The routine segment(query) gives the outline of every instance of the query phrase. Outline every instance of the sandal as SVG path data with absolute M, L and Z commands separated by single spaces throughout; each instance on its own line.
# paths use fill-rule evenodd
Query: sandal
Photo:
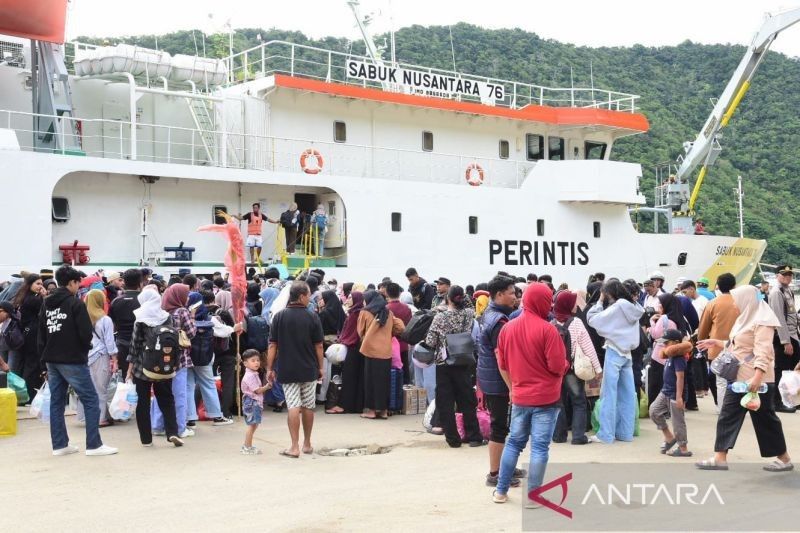
M 364 419 L 374 420 L 379 417 L 375 416 L 368 416 L 365 414 L 360 415 L 360 417 Z
M 775 459 L 775 460 L 768 464 L 763 466 L 763 470 L 770 472 L 785 472 L 790 471 L 794 469 L 794 465 L 790 462 L 785 463 L 779 459 Z
M 716 464 L 714 457 L 694 463 L 696 467 L 701 470 L 716 470 L 725 471 L 729 470 L 728 464 Z
M 279 452 L 279 455 L 290 458 L 297 459 L 299 458 L 299 455 L 296 455 L 289 453 L 288 449 L 286 449 Z
M 506 494 L 499 494 L 496 490 L 492 492 L 493 500 L 493 502 L 496 503 L 500 504 L 505 503 L 508 501 L 508 495 Z
M 694 454 L 692 452 L 687 450 L 686 452 L 682 451 L 680 448 L 676 448 L 670 452 L 666 453 L 666 455 L 668 455 L 672 457 L 690 457 Z
M 663 442 L 660 449 L 662 454 L 667 454 L 668 451 L 677 443 L 677 439 L 673 439 L 673 440 L 667 442 Z
M 444 435 L 444 430 L 441 428 L 435 427 L 437 428 L 432 428 L 426 431 L 429 433 L 435 435 L 440 436 Z
M 344 409 L 335 407 L 325 411 L 326 414 L 343 414 L 345 413 Z

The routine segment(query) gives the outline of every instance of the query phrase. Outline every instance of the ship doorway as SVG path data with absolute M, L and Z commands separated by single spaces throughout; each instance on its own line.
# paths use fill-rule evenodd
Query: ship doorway
M 297 205 L 299 210 L 304 214 L 309 215 L 315 211 L 317 207 L 317 195 L 313 194 L 301 193 L 296 193 L 294 196 L 294 201 Z

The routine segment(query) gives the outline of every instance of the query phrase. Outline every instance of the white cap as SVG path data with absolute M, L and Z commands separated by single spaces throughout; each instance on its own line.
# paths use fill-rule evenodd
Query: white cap
M 654 271 L 650 274 L 649 279 L 660 279 L 661 281 L 665 281 L 665 276 L 661 271 L 657 270 L 655 271 Z
M 676 279 L 676 287 L 680 287 L 687 279 L 688 278 L 682 276 Z

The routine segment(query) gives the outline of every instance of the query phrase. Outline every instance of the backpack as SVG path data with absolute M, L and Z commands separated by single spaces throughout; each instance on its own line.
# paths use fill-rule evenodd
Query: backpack
M 265 352 L 267 349 L 270 325 L 266 318 L 260 315 L 255 313 L 256 309 L 254 303 L 250 302 L 247 306 L 249 313 L 246 319 L 247 335 L 245 345 L 245 349 L 254 349 L 260 352 Z
M 570 317 L 563 325 L 559 324 L 554 318 L 551 322 L 558 332 L 564 344 L 566 351 L 566 359 L 572 366 L 573 360 L 572 352 L 571 335 L 568 328 L 574 319 L 574 317 Z
M 11 318 L 8 326 L 3 333 L 4 340 L 9 350 L 15 351 L 21 349 L 24 345 L 26 339 L 18 320 Z
M 327 215 L 320 214 L 316 214 L 313 218 L 312 223 L 316 225 L 319 230 L 325 230 L 327 225 Z
M 400 336 L 400 339 L 407 343 L 412 345 L 422 342 L 425 338 L 432 323 L 433 319 L 433 313 L 428 310 L 420 310 L 414 314 L 403 332 Z
M 214 352 L 214 339 L 212 327 L 197 328 L 196 334 L 191 340 L 191 357 L 192 363 L 196 366 L 206 366 L 212 363 Z
M 173 378 L 178 370 L 180 351 L 178 330 L 168 325 L 154 326 L 143 325 L 144 329 L 144 343 L 142 359 L 142 373 L 149 379 L 155 381 L 164 380 Z
M 288 210 L 281 214 L 280 219 L 279 218 L 280 223 L 283 228 L 290 228 L 294 226 L 293 222 L 294 214 L 292 211 Z

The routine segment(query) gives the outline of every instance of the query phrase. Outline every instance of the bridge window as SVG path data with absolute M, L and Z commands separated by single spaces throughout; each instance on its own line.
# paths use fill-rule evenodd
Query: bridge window
M 509 142 L 506 140 L 500 140 L 499 143 L 499 158 L 502 159 L 508 159 L 509 157 Z
M 217 212 L 228 213 L 226 205 L 214 205 L 212 208 L 212 219 L 214 224 L 226 224 L 227 222 L 224 217 L 219 215 Z
M 68 199 L 63 197 L 52 197 L 52 220 L 56 222 L 67 222 L 70 218 L 70 211 Z
M 544 138 L 542 135 L 530 134 L 526 134 L 526 143 L 527 151 L 526 158 L 530 161 L 544 159 Z
M 548 158 L 551 160 L 565 160 L 565 142 L 564 138 L 558 137 L 548 137 L 548 144 L 549 152 Z
M 544 236 L 545 226 L 545 221 L 542 219 L 538 219 L 537 222 L 537 236 Z
M 598 220 L 593 223 L 593 229 L 594 237 L 596 238 L 600 238 L 601 236 L 601 224 Z
M 391 227 L 393 232 L 401 232 L 401 213 L 397 212 L 393 212 L 391 215 Z
M 688 254 L 688 252 L 680 252 L 678 256 L 677 261 L 678 266 L 685 266 L 687 262 Z
M 607 143 L 602 143 L 590 141 L 585 141 L 585 158 L 588 160 L 600 160 L 604 159 L 607 147 Z
M 476 216 L 470 216 L 468 220 L 469 220 L 469 233 L 472 234 L 477 234 L 478 232 L 478 217 Z
M 433 151 L 433 133 L 429 131 L 423 131 L 422 136 L 422 147 L 423 151 Z
M 340 143 L 346 142 L 346 123 L 342 121 L 334 121 L 334 141 Z

